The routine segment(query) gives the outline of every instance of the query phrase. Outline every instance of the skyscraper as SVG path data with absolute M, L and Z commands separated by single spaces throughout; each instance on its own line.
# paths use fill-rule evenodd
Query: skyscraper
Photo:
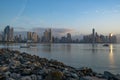
M 95 42 L 95 29 L 93 27 L 92 32 L 92 44 L 96 43 Z
M 69 33 L 67 33 L 67 41 L 68 43 L 72 42 L 71 34 Z
M 36 32 L 27 32 L 27 42 L 37 42 L 38 40 L 38 36 Z
M 27 32 L 27 41 L 30 41 L 31 43 L 32 39 L 32 32 Z
M 3 37 L 1 33 L 0 35 L 0 41 L 2 41 L 2 37 Z
M 36 32 L 33 32 L 32 35 L 32 40 L 33 42 L 37 42 L 38 40 L 38 36 Z
M 13 36 L 14 30 L 13 28 L 10 28 L 10 41 L 13 41 L 14 39 L 14 34 Z
M 2 40 L 7 41 L 13 41 L 13 37 L 14 31 L 12 27 L 11 29 L 9 25 L 5 27 L 4 32 L 4 38 L 3 36 L 4 39 Z
M 50 28 L 48 31 L 49 38 L 49 42 L 52 43 L 52 33 Z
M 44 34 L 44 38 L 43 42 L 52 43 L 52 34 L 51 29 L 47 29 L 49 30 L 45 30 Z

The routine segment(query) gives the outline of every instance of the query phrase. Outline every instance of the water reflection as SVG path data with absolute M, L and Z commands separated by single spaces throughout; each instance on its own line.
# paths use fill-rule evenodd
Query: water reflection
M 3 44 L 3 48 L 13 49 L 13 44 L 9 43 L 3 43 L 2 46 Z
M 36 47 L 32 47 L 32 49 L 31 47 L 29 51 L 32 51 L 34 55 L 38 55 L 39 50 L 38 52 L 39 49 Z
M 112 68 L 114 65 L 114 55 L 113 50 L 113 46 L 114 45 L 110 44 L 109 49 L 109 58 L 111 66 Z
M 52 44 L 44 44 L 42 45 L 42 49 L 45 53 L 46 52 L 50 53 L 51 52 L 51 48 Z
M 71 51 L 71 44 L 63 44 L 65 45 L 61 45 L 62 52 L 63 51 L 65 51 L 70 53 Z
M 92 53 L 96 53 L 97 51 L 97 44 L 95 44 L 93 45 L 92 43 Z

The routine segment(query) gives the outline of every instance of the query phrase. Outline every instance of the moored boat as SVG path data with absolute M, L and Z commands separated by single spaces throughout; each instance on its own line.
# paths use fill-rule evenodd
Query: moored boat
M 104 47 L 108 47 L 110 45 L 108 44 L 103 44 Z
M 30 46 L 26 44 L 22 45 L 21 44 L 20 48 L 30 48 Z

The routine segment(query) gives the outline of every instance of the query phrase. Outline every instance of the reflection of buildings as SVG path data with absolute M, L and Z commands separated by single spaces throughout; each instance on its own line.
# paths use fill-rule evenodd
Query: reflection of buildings
M 61 46 L 62 51 L 71 52 L 71 44 L 65 44 Z
M 97 51 L 97 45 L 93 44 L 95 45 L 92 45 L 92 53 L 96 53 Z
M 45 52 L 51 52 L 51 44 L 46 44 L 42 46 L 44 48 L 42 50 Z
M 110 44 L 109 49 L 109 57 L 111 66 L 114 66 L 114 57 L 113 50 L 113 46 L 114 45 Z
M 14 40 L 13 37 L 14 37 L 13 34 L 13 28 L 9 28 L 11 27 L 9 25 L 5 27 L 4 32 L 4 41 L 13 41 Z
M 67 44 L 66 47 L 67 47 L 67 51 L 70 52 L 71 50 L 71 44 Z

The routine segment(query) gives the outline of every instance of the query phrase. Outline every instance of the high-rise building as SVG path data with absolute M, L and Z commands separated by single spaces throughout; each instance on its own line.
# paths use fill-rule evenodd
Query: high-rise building
M 67 33 L 67 41 L 68 43 L 72 42 L 71 34 L 69 33 Z
M 52 39 L 52 34 L 51 29 L 48 30 L 49 38 L 49 39 L 50 44 L 53 40 Z
M 32 41 L 32 32 L 27 32 L 27 41 Z
M 38 42 L 38 36 L 36 32 L 33 32 L 32 35 L 32 41 L 34 42 Z
M 49 30 L 45 30 L 44 34 L 44 38 L 43 36 L 44 39 L 43 42 L 52 43 L 52 34 L 51 29 L 47 29 Z
M 27 32 L 27 41 L 30 42 L 38 42 L 38 36 L 36 32 Z
M 10 28 L 10 41 L 13 41 L 14 39 L 14 37 L 13 32 L 14 32 L 13 28 Z
M 23 41 L 22 40 L 22 37 L 20 33 L 19 35 L 19 42 Z
M 1 33 L 0 35 L 0 41 L 2 41 L 2 37 L 3 37 Z
M 4 32 L 4 41 L 13 41 L 13 37 L 14 31 L 12 27 L 11 29 L 9 25 L 5 27 Z
M 109 35 L 109 42 L 112 43 L 116 43 L 117 41 L 117 40 L 116 36 L 111 33 Z
M 92 32 L 92 42 L 94 45 L 95 41 L 95 29 L 93 27 Z

